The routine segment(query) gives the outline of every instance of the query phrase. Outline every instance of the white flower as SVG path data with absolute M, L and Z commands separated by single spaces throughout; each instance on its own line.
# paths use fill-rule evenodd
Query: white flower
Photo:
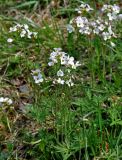
M 108 26 L 109 25 L 108 21 L 105 20 L 105 25 Z
M 82 34 L 90 35 L 92 32 L 92 25 L 95 25 L 95 23 L 91 22 L 85 17 L 78 16 L 75 20 L 76 22 L 77 27 L 79 28 L 79 32 Z
M 106 41 L 108 39 L 107 36 L 108 33 L 107 32 L 103 32 L 102 35 L 104 40 Z
M 77 17 L 71 20 L 71 23 L 75 25 L 78 29 L 78 31 L 82 34 L 86 35 L 90 35 L 90 34 L 102 36 L 105 41 L 112 38 L 112 37 L 116 38 L 116 36 L 113 30 L 112 26 L 114 26 L 114 24 L 115 20 L 122 19 L 122 15 L 120 13 L 120 16 L 118 15 L 120 12 L 120 7 L 115 4 L 113 5 L 109 5 L 107 4 L 103 5 L 102 9 L 100 10 L 104 13 L 99 15 L 96 14 L 98 17 L 95 16 L 93 19 L 93 16 L 84 17 L 82 13 L 85 11 L 88 12 L 91 10 L 93 10 L 89 5 L 84 3 L 85 2 L 81 2 L 81 3 L 80 7 L 75 10 L 79 13 L 81 14 Z M 66 29 L 70 32 L 72 32 L 72 25 L 68 25 L 69 29 Z
M 93 31 L 94 34 L 99 34 L 99 32 L 100 32 L 98 28 L 95 28 Z
M 107 4 L 104 4 L 102 8 L 101 9 L 102 12 L 106 10 L 107 10 L 108 6 Z
M 53 56 L 54 59 L 57 55 L 57 52 L 53 51 L 50 55 L 51 59 L 50 57 L 51 60 Z
M 102 12 L 108 12 L 107 17 L 108 15 L 110 22 L 120 11 L 120 7 L 115 4 L 113 6 L 111 5 L 103 5 L 102 10 L 101 8 Z
M 55 52 L 54 50 L 50 55 L 49 59 L 52 60 L 47 64 L 50 66 L 52 66 L 57 63 L 60 62 L 60 64 L 65 66 L 68 67 L 73 67 L 71 68 L 76 69 L 76 67 L 80 66 L 80 63 L 78 62 L 77 61 L 75 65 L 75 62 L 74 57 L 69 57 L 71 56 L 67 55 L 67 53 L 60 51 L 62 50 L 57 50 L 57 52 L 55 48 Z M 58 61 L 59 60 L 61 61 Z
M 99 30 L 102 31 L 106 28 L 105 27 L 103 24 L 100 24 L 98 27 Z
M 122 20 L 122 14 L 119 14 L 117 18 L 120 20 Z
M 64 76 L 64 74 L 62 70 L 61 69 L 57 72 L 57 76 L 62 77 Z
M 67 69 L 67 72 L 70 73 L 72 71 L 69 69 Z
M 120 7 L 115 4 L 114 4 L 112 8 L 113 12 L 117 14 L 120 12 Z
M 13 41 L 13 39 L 12 38 L 8 38 L 7 41 L 8 43 L 12 43 Z
M 29 26 L 26 24 L 23 25 L 23 26 L 25 30 L 28 30 Z
M 64 85 L 65 81 L 60 78 L 58 78 L 57 83 Z
M 96 29 L 97 25 L 95 21 L 91 21 L 90 24 L 91 22 L 91 26 L 95 27 Z
M 48 62 L 48 66 L 53 66 L 55 64 L 52 62 Z
M 27 31 L 27 37 L 30 39 L 33 34 L 34 33 L 28 30 Z
M 38 69 L 32 71 L 33 79 L 34 79 L 36 84 L 38 84 L 44 81 L 43 77 L 40 70 Z
M 110 26 L 109 25 L 108 30 L 109 34 L 113 35 L 114 34 L 112 30 L 112 27 Z
M 17 31 L 17 27 L 15 25 L 14 27 L 10 27 L 10 28 L 9 32 L 13 32 Z
M 23 37 L 25 37 L 26 31 L 23 29 L 20 34 L 21 39 Z
M 49 66 L 53 66 L 54 64 L 58 63 L 59 59 L 61 62 L 62 65 L 64 58 L 65 60 L 66 54 L 66 53 L 61 51 L 61 48 L 54 48 L 54 50 L 50 55 L 49 60 L 51 60 L 48 64 Z
M 11 99 L 8 99 L 7 102 L 10 106 L 12 103 L 13 103 Z
M 70 57 L 67 53 L 63 52 L 60 48 L 55 48 L 53 52 L 52 51 L 49 58 L 50 62 L 47 64 L 50 66 L 52 66 L 56 64 L 57 62 L 59 66 L 60 65 L 61 68 L 57 71 L 57 73 L 58 79 L 54 79 L 53 82 L 53 84 L 63 84 L 61 85 L 67 84 L 69 86 L 73 86 L 74 84 L 71 79 L 72 78 L 74 77 L 72 73 L 70 72 L 74 69 L 75 69 L 81 65 L 79 62 L 80 61 L 75 61 L 74 57 Z M 64 71 L 66 71 L 67 74 L 64 77 L 64 72 L 62 71 L 62 67 Z M 69 77 L 71 78 L 69 80 L 65 80 Z M 63 77 L 63 79 L 60 78 Z
M 25 34 L 24 35 L 28 32 L 24 29 L 22 29 L 21 34 Z
M 78 67 L 82 65 L 80 64 L 78 60 L 72 67 L 72 69 L 76 69 Z
M 34 79 L 36 84 L 37 84 L 44 81 L 44 79 L 43 79 L 41 74 L 39 72 L 38 76 L 33 76 Z
M 105 41 L 109 39 L 111 39 L 111 37 L 110 33 L 106 32 L 103 32 L 102 34 L 103 38 Z
M 89 12 L 93 10 L 94 9 L 90 7 L 89 4 L 86 4 L 83 2 L 82 1 L 80 7 L 75 9 L 80 15 L 83 11 Z
M 97 24 L 101 24 L 101 19 L 99 17 L 96 21 Z
M 0 98 L 0 103 L 1 105 L 5 103 L 5 104 L 10 105 L 14 102 L 10 99 L 6 97 L 7 98 L 1 97 Z
M 0 97 L 0 102 L 3 102 L 4 100 L 4 98 L 2 97 Z
M 20 28 L 22 28 L 24 26 L 18 23 L 15 27 Z
M 61 60 L 61 65 L 67 65 L 67 56 L 63 56 L 59 59 Z
M 88 25 L 88 19 L 85 17 L 78 16 L 76 19 L 77 28 L 78 27 L 83 28 L 87 23 Z
M 19 32 L 21 38 L 25 37 L 25 36 L 30 39 L 31 38 L 34 36 L 36 39 L 37 33 L 38 32 L 33 32 L 29 30 L 29 26 L 27 24 L 23 24 L 23 25 L 18 24 L 16 25 L 12 27 L 11 26 L 9 32 L 17 32 L 15 31 Z
M 110 43 L 112 47 L 115 47 L 116 46 L 115 43 L 111 42 Z
M 109 21 L 115 20 L 117 18 L 116 14 L 112 13 L 107 13 L 107 15 L 109 19 Z
M 74 64 L 74 57 L 69 57 L 68 55 L 67 61 L 67 65 L 69 65 L 73 66 Z
M 70 79 L 65 82 L 70 88 L 70 86 L 74 86 L 74 84 L 71 79 Z
M 54 48 L 55 52 L 59 52 L 63 49 L 60 48 Z
M 37 32 L 33 32 L 34 37 L 36 37 L 38 33 Z
M 70 33 L 74 32 L 75 29 L 74 28 L 71 24 L 69 24 L 65 27 L 67 27 L 67 31 Z
M 84 30 L 84 34 L 90 35 L 92 31 L 89 27 L 88 25 Z

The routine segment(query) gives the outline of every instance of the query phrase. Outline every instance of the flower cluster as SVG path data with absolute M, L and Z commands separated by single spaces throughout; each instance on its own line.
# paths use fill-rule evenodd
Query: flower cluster
M 47 64 L 50 66 L 54 66 L 54 64 L 59 63 L 64 66 L 68 67 L 72 67 L 70 68 L 75 69 L 79 66 L 80 66 L 80 65 L 79 61 L 75 62 L 74 57 L 70 57 L 70 56 L 66 54 L 68 53 L 63 52 L 61 48 L 54 48 L 54 51 L 51 53 L 49 58 L 50 62 Z
M 40 69 L 32 70 L 32 75 L 34 80 L 36 84 L 39 84 L 43 82 L 43 81 L 47 82 L 45 81 L 50 81 L 54 84 L 59 84 L 63 85 L 65 84 L 69 86 L 69 87 L 74 85 L 74 81 L 73 83 L 74 77 L 73 70 L 74 70 L 81 65 L 79 62 L 80 61 L 75 61 L 74 57 L 70 57 L 67 53 L 63 52 L 61 48 L 54 48 L 54 51 L 50 54 L 48 66 L 53 67 L 53 66 L 55 67 L 54 71 L 56 68 L 55 74 L 54 74 L 50 77 L 46 77 L 41 73 Z
M 36 39 L 37 33 L 38 32 L 34 32 L 30 31 L 29 26 L 26 24 L 21 24 L 23 25 L 19 24 L 14 25 L 16 26 L 10 27 L 9 32 L 12 33 L 10 32 L 15 32 L 19 33 L 19 34 L 21 38 L 26 37 L 30 39 L 33 37 L 35 37 Z M 13 39 L 12 38 L 8 38 L 7 42 L 11 43 L 12 41 L 13 43 Z
M 74 32 L 76 27 L 81 34 L 90 35 L 98 35 L 102 37 L 106 42 L 106 40 L 110 40 L 113 36 L 115 39 L 116 35 L 113 30 L 114 29 L 113 25 L 114 21 L 112 21 L 118 19 L 120 10 L 119 6 L 118 6 L 114 4 L 113 6 L 111 5 L 104 5 L 101 10 L 102 11 L 102 15 L 100 11 L 99 14 L 100 12 L 99 16 L 93 18 L 92 16 L 84 16 L 84 9 L 87 12 L 93 11 L 93 8 L 92 8 L 87 4 L 82 3 L 80 7 L 77 9 L 75 10 L 81 15 L 79 15 L 75 18 L 71 20 L 69 25 L 67 25 L 67 31 L 70 33 Z
M 44 81 L 44 79 L 42 75 L 40 70 L 38 69 L 34 70 L 32 70 L 32 75 L 34 80 L 36 84 L 39 84 Z
M 0 98 L 0 106 L 2 106 L 6 104 L 7 105 L 11 105 L 13 103 L 12 100 L 6 97 L 7 98 L 1 97 Z
M 84 17 L 78 16 L 75 20 L 76 24 L 79 29 L 79 31 L 81 34 L 85 34 L 89 35 L 92 31 L 92 29 L 90 27 L 90 23 L 86 17 Z
M 54 51 L 51 53 L 49 58 L 50 62 L 47 64 L 50 66 L 59 65 L 60 67 L 57 72 L 57 78 L 54 78 L 53 83 L 56 84 L 56 83 L 64 85 L 65 84 L 67 84 L 69 87 L 74 85 L 73 81 L 74 77 L 72 71 L 74 69 L 75 69 L 81 65 L 79 62 L 80 61 L 76 61 L 76 63 L 74 57 L 70 57 L 67 53 L 63 52 L 61 48 L 54 48 Z
M 109 18 L 109 22 L 110 21 L 117 19 L 118 15 L 120 11 L 120 7 L 115 4 L 112 6 L 113 5 L 109 5 L 105 4 L 105 6 L 104 4 L 101 10 L 102 12 L 107 14 L 107 17 Z
M 81 6 L 80 4 L 79 8 L 74 9 L 80 14 L 84 12 L 89 12 L 95 9 L 91 8 L 89 4 L 85 4 L 85 3 L 81 1 Z

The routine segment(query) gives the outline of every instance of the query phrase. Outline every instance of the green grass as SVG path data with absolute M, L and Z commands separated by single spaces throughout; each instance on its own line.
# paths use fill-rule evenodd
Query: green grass
M 68 1 L 70 2 L 66 8 L 61 5 L 65 1 L 62 1 L 58 8 L 51 9 L 51 19 L 41 21 L 41 26 L 32 19 L 23 18 L 19 19 L 14 18 L 11 13 L 6 13 L 1 10 L 0 21 L 0 98 L 2 96 L 11 98 L 14 102 L 12 106 L 0 107 L 0 160 L 98 160 L 122 160 L 122 54 L 122 42 L 121 38 L 122 34 L 122 23 L 117 24 L 117 28 L 116 29 L 119 34 L 119 38 L 113 40 L 117 47 L 114 48 L 110 47 L 109 43 L 105 43 L 101 38 L 97 37 L 93 39 L 77 34 L 68 34 L 66 30 L 66 25 L 75 14 L 74 9 L 77 6 L 78 2 L 74 1 Z M 40 86 L 35 84 L 30 71 L 39 67 L 46 76 L 54 75 L 55 71 L 47 66 L 49 55 L 55 47 L 60 47 L 71 56 L 80 61 L 81 65 L 75 72 L 75 85 L 72 87 L 57 85 L 52 85 L 50 82 L 41 84 Z M 10 0 L 7 5 L 7 0 L 5 4 L 0 4 L 6 8 L 15 9 L 18 14 L 27 9 L 26 13 L 34 14 L 34 8 L 38 13 L 40 4 L 43 9 L 46 9 L 47 1 L 40 2 L 38 1 L 25 1 L 18 3 Z M 9 33 L 9 28 L 17 23 L 25 23 L 29 25 L 32 31 L 38 32 L 37 39 L 20 38 L 17 33 Z M 13 43 L 6 43 L 9 37 L 15 38 L 14 39 Z M 109 1 L 96 1 L 100 3 L 111 2 Z M 94 5 L 95 1 L 90 4 Z M 90 3 L 92 1 L 86 1 Z

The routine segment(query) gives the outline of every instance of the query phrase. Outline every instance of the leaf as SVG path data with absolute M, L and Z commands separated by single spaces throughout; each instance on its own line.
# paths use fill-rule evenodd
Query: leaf
M 122 125 L 122 120 L 119 119 L 115 121 L 110 124 L 111 126 L 116 125 Z
M 33 5 L 38 2 L 36 0 L 34 1 L 26 2 L 18 5 L 15 7 L 13 8 L 21 8 Z

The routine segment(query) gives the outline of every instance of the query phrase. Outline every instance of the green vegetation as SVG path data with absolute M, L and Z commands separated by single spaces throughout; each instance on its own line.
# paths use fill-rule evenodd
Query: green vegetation
M 75 10 L 81 3 L 77 0 L 25 0 L 21 1 L 8 0 L 0 1 L 0 160 L 122 160 L 122 20 L 113 20 L 110 24 L 117 37 L 111 35 L 110 39 L 105 40 L 105 36 L 101 37 L 102 33 L 96 35 L 92 33 L 88 34 L 83 34 L 79 33 L 79 29 L 73 20 L 72 26 L 76 30 L 68 34 L 67 26 L 73 18 L 79 16 Z M 69 59 L 74 56 L 75 64 L 78 60 L 81 65 L 73 68 L 73 62 L 69 65 L 68 59 L 66 64 L 60 64 L 60 56 L 58 56 L 56 64 L 48 66 L 50 55 L 54 50 L 54 48 L 62 48 L 62 52 L 66 52 Z M 121 7 L 120 1 L 100 0 L 89 1 L 84 1 L 94 8 L 93 14 L 85 13 L 87 18 L 92 20 L 101 14 L 100 9 L 104 4 L 116 4 Z M 57 73 L 60 69 L 67 75 L 63 76 L 58 76 L 65 82 L 57 80 Z M 18 24 L 22 25 L 15 31 L 10 32 L 10 28 Z M 67 82 L 68 76 L 73 79 L 73 86 Z M 22 32 L 24 27 L 29 29 L 26 33 Z M 105 14 L 101 16 L 106 20 Z M 36 79 L 39 73 L 39 80 Z M 38 80 L 43 81 L 38 84 Z M 10 99 L 2 99 L 7 97 Z M 24 23 L 28 26 L 23 26 Z

